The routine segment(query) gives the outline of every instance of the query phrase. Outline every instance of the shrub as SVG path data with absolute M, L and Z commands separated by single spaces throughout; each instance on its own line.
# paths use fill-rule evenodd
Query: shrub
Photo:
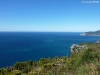
M 14 68 L 18 70 L 22 70 L 27 67 L 27 66 L 26 62 L 17 62 L 14 64 Z

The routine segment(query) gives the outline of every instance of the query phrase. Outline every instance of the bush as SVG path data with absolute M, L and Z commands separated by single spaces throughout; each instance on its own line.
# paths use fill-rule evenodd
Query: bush
M 27 67 L 27 66 L 26 62 L 17 62 L 14 64 L 14 68 L 18 70 L 22 70 Z

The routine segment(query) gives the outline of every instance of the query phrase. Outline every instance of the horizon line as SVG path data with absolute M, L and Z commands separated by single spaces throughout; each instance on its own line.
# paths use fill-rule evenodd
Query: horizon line
M 0 31 L 1 32 L 84 32 L 82 31 Z

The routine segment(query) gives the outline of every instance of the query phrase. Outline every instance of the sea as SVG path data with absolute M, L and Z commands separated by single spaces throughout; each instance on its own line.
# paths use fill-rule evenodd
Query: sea
M 12 66 L 17 62 L 21 62 L 29 60 L 37 61 L 41 58 L 49 58 L 47 57 L 53 58 L 57 56 L 57 57 L 66 56 L 70 57 L 71 54 L 70 49 L 71 45 L 73 44 L 77 44 L 89 42 L 91 43 L 100 40 L 100 36 L 81 36 L 79 35 L 83 32 L 0 32 L 0 68 L 3 67 Z

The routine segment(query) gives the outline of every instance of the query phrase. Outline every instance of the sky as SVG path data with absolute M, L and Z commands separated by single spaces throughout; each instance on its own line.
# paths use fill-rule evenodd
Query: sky
M 20 31 L 43 32 L 78 32 L 93 31 L 100 30 L 100 1 L 98 0 L 0 0 L 0 31 Z M 95 1 L 97 2 L 92 2 Z

